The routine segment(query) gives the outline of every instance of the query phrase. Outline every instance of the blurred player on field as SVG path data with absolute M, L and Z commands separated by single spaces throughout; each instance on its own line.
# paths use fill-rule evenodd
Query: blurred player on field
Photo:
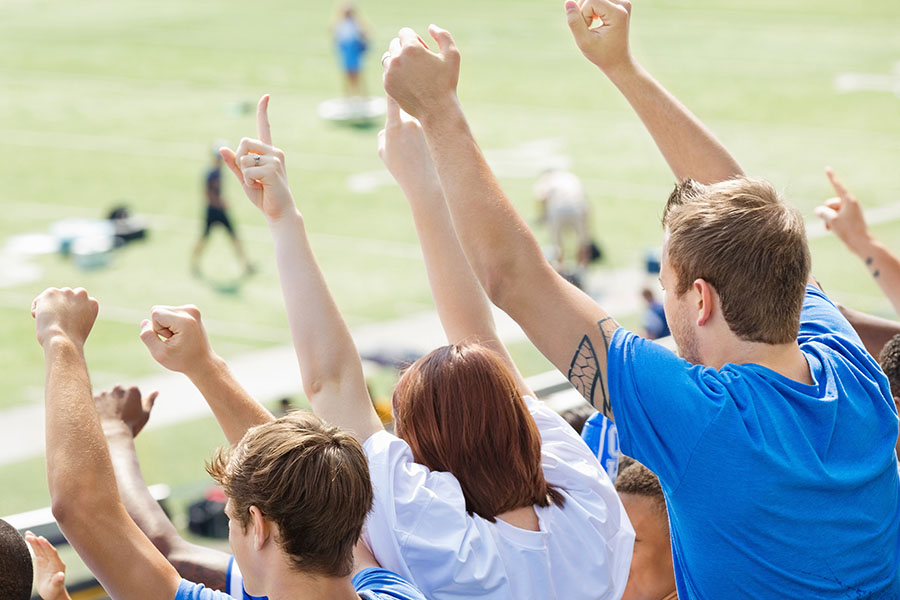
M 544 172 L 534 184 L 534 193 L 538 201 L 540 223 L 546 223 L 550 230 L 551 238 L 557 250 L 557 259 L 560 267 L 565 268 L 567 256 L 564 242 L 568 231 L 574 233 L 576 240 L 573 257 L 578 268 L 585 268 L 590 261 L 591 240 L 588 221 L 588 204 L 584 188 L 579 178 L 571 172 L 555 169 Z
M 345 97 L 361 97 L 365 95 L 360 75 L 362 61 L 369 44 L 369 37 L 365 23 L 358 17 L 354 3 L 346 2 L 340 10 L 340 14 L 333 28 L 333 36 L 345 75 Z
M 225 201 L 221 189 L 221 175 L 222 159 L 218 152 L 218 147 L 223 144 L 214 144 L 212 155 L 212 164 L 206 174 L 205 179 L 206 218 L 204 230 L 193 251 L 191 268 L 196 277 L 201 275 L 200 262 L 211 230 L 214 225 L 218 224 L 224 227 L 230 236 L 236 255 L 244 264 L 247 275 L 254 273 L 254 268 L 248 258 L 229 218 Z

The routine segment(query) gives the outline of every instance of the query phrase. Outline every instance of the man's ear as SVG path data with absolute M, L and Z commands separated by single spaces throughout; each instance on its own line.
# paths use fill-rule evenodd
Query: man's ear
M 708 282 L 701 278 L 697 278 L 693 283 L 693 290 L 695 291 L 697 299 L 697 326 L 702 326 L 708 323 L 717 310 L 719 300 L 718 295 L 714 287 Z
M 263 516 L 260 510 L 254 505 L 249 507 L 250 517 L 250 525 L 254 546 L 256 550 L 261 550 L 267 541 L 270 535 L 270 523 Z

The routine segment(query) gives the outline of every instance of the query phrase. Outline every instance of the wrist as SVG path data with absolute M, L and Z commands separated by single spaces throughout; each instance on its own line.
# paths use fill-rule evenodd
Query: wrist
M 104 418 L 101 414 L 100 419 L 101 428 L 109 444 L 118 443 L 126 443 L 134 439 L 132 428 L 119 418 Z
M 398 179 L 400 187 L 410 204 L 419 204 L 439 201 L 443 202 L 443 191 L 437 174 L 432 170 L 431 173 L 421 177 L 410 178 L 410 181 L 402 181 Z
M 52 352 L 67 349 L 73 349 L 79 352 L 83 352 L 83 342 L 78 342 L 74 340 L 67 334 L 57 327 L 53 327 L 43 337 L 42 346 L 46 354 Z
M 424 129 L 435 126 L 448 123 L 452 123 L 462 118 L 464 119 L 460 103 L 455 91 L 438 101 L 428 104 L 425 111 L 420 115 L 419 119 Z
M 861 259 L 866 260 L 872 257 L 876 250 L 877 242 L 867 230 L 852 237 L 848 237 L 846 243 L 849 249 Z
M 220 379 L 220 374 L 223 369 L 228 369 L 225 361 L 211 350 L 210 352 L 203 360 L 199 361 L 189 370 L 184 373 L 198 389 L 201 390 L 209 385 L 209 383 Z
M 611 65 L 604 66 L 599 67 L 604 73 L 614 84 L 619 85 L 624 82 L 637 76 L 641 73 L 642 69 L 630 53 L 624 59 Z
M 266 217 L 267 223 L 273 235 L 277 235 L 286 229 L 293 229 L 298 224 L 303 225 L 302 215 L 291 199 L 291 208 L 289 208 L 276 217 Z

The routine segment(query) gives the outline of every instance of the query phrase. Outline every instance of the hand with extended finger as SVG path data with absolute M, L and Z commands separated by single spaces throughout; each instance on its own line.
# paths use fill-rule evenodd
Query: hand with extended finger
M 164 367 L 170 370 L 183 373 L 190 377 L 208 368 L 216 358 L 209 343 L 207 335 L 201 321 L 201 315 L 196 307 L 188 305 L 180 307 L 156 306 L 152 308 L 151 319 L 142 321 L 140 337 L 156 361 Z
M 629 65 L 632 61 L 629 49 L 629 25 L 631 10 L 631 2 L 626 0 L 569 0 L 565 4 L 567 22 L 577 45 L 585 57 L 608 74 L 620 67 Z
M 137 436 L 146 424 L 158 393 L 154 391 L 144 398 L 139 389 L 134 386 L 127 388 L 116 386 L 112 389 L 95 394 L 94 399 L 98 415 L 105 431 L 125 429 L 133 437 Z
M 69 289 L 48 288 L 33 301 L 31 309 L 32 315 L 35 319 L 37 340 L 43 346 L 56 338 L 65 338 L 79 346 L 83 346 L 92 328 L 98 313 L 98 303 L 83 288 Z
M 25 535 L 25 539 L 31 548 L 34 555 L 34 583 L 39 596 L 44 600 L 66 600 L 70 598 L 65 588 L 65 577 L 66 565 L 60 558 L 58 552 L 48 540 L 42 536 L 37 536 L 28 530 Z
M 235 151 L 224 147 L 219 150 L 223 160 L 237 178 L 247 196 L 256 207 L 260 209 L 269 221 L 276 221 L 296 208 L 288 185 L 285 167 L 285 155 L 281 150 L 273 146 L 267 112 L 269 96 L 265 94 L 259 102 L 257 110 L 257 127 L 258 139 L 243 138 Z
M 833 231 L 844 243 L 852 251 L 856 252 L 871 239 L 860 204 L 853 194 L 848 191 L 830 168 L 826 168 L 826 174 L 838 196 L 825 201 L 824 205 L 815 208 L 815 214 L 822 219 L 827 229 Z
M 410 196 L 441 187 L 420 123 L 401 109 L 392 97 L 387 96 L 387 111 L 385 128 L 378 133 L 378 155 L 403 190 Z
M 401 108 L 409 114 L 421 120 L 444 111 L 446 107 L 456 102 L 456 91 L 459 75 L 460 57 L 454 41 L 449 32 L 432 25 L 428 30 L 438 44 L 439 52 L 429 50 L 422 39 L 410 28 L 403 28 L 392 42 L 382 61 L 384 68 L 384 86 L 388 95 L 395 99 Z

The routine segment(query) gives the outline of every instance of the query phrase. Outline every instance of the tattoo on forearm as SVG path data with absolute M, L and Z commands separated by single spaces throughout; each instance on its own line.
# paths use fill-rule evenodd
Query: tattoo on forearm
M 586 399 L 605 416 L 612 419 L 612 412 L 607 383 L 603 377 L 597 353 L 589 336 L 585 335 L 581 341 L 572 360 L 568 375 L 568 379 L 579 392 Z M 609 316 L 598 322 L 598 326 L 604 342 L 603 351 L 607 353 L 610 340 L 606 327 L 618 328 L 618 324 Z
M 874 258 L 870 256 L 865 259 L 865 263 L 868 267 L 872 268 L 874 262 Z M 873 268 L 872 273 L 872 274 L 874 278 L 878 278 L 880 274 L 880 270 L 877 268 Z

